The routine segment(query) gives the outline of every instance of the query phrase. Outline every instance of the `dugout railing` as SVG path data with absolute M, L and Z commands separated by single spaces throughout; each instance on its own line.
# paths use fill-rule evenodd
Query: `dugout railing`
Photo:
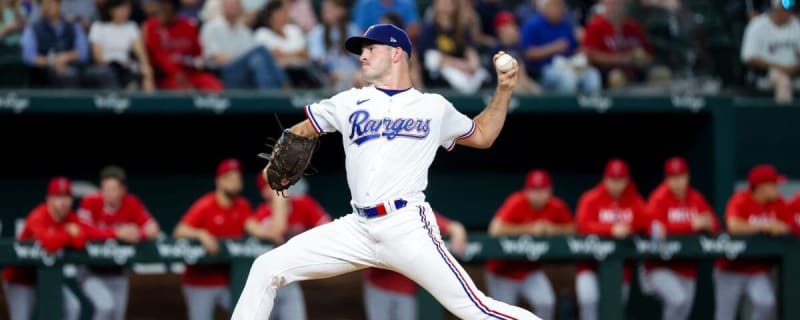
M 585 237 L 570 236 L 546 238 L 524 237 L 508 237 L 494 238 L 481 234 L 472 234 L 462 262 L 471 263 L 493 258 L 539 261 L 562 261 L 593 260 L 598 262 L 598 276 L 600 292 L 600 320 L 624 319 L 624 307 L 622 301 L 622 270 L 624 261 L 647 259 L 667 260 L 680 258 L 706 260 L 712 259 L 771 258 L 777 261 L 779 283 L 777 296 L 779 297 L 778 320 L 800 319 L 800 304 L 794 303 L 800 294 L 800 238 L 732 237 L 728 235 L 671 238 L 660 241 L 639 238 L 616 240 L 591 236 Z M 27 265 L 37 267 L 36 301 L 61 301 L 62 290 L 58 284 L 64 281 L 62 268 L 63 264 L 88 265 L 112 265 L 125 266 L 133 263 L 174 262 L 193 264 L 229 262 L 231 266 L 231 294 L 235 299 L 240 293 L 254 257 L 273 248 L 270 244 L 251 239 L 239 241 L 223 241 L 218 255 L 209 256 L 198 242 L 184 240 L 166 239 L 134 245 L 121 244 L 115 241 L 88 244 L 85 250 L 66 250 L 50 256 L 35 242 L 0 241 L 0 265 Z M 421 319 L 443 319 L 444 311 L 428 294 L 419 294 Z M 62 311 L 61 303 L 37 304 L 36 320 L 59 319 Z

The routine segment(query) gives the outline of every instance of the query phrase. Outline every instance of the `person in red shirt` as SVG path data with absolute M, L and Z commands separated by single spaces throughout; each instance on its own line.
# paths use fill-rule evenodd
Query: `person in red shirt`
M 417 285 L 410 279 L 397 272 L 378 268 L 369 268 L 363 271 L 364 281 L 364 303 L 368 320 L 381 320 L 386 319 L 409 320 L 417 319 L 417 303 L 416 299 Z M 467 231 L 460 222 L 450 220 L 437 212 L 434 212 L 439 232 L 450 237 L 450 251 L 457 256 L 462 256 L 466 250 L 467 242 Z
M 524 190 L 518 191 L 509 196 L 498 210 L 489 227 L 489 235 L 494 236 L 517 236 L 528 235 L 537 237 L 570 234 L 574 232 L 571 214 L 567 205 L 560 199 L 553 196 L 551 178 L 545 170 L 532 170 L 526 177 Z M 489 295 L 498 300 L 515 305 L 520 294 L 526 298 L 538 316 L 544 320 L 555 320 L 555 295 L 550 282 L 545 273 L 540 268 L 540 262 L 499 260 L 487 260 L 487 286 Z
M 788 211 L 789 215 L 787 220 L 789 221 L 792 227 L 792 233 L 795 235 L 800 235 L 800 193 L 797 193 L 794 197 L 788 204 Z
M 576 219 L 577 233 L 583 235 L 594 235 L 602 237 L 611 237 L 619 239 L 626 238 L 636 233 L 643 233 L 649 224 L 644 201 L 631 180 L 627 163 L 621 159 L 610 159 L 605 168 L 604 178 L 600 184 L 584 193 L 579 200 Z M 577 298 L 581 309 L 580 315 L 582 320 L 588 320 L 597 319 L 599 293 L 597 280 L 595 272 L 596 262 L 579 261 L 576 265 L 577 270 L 576 285 Z M 626 263 L 623 270 L 623 300 L 626 301 L 630 290 L 630 282 L 632 275 L 632 265 Z
M 275 208 L 279 201 L 285 201 L 283 197 L 277 195 L 275 191 L 271 189 L 263 174 L 259 172 L 256 183 L 264 202 L 257 207 L 254 218 L 249 223 L 256 222 L 261 227 L 252 227 L 253 230 L 262 230 L 255 237 L 274 241 L 270 233 L 270 229 L 276 223 L 285 225 L 281 239 L 288 239 L 307 230 L 331 221 L 331 217 L 318 202 L 308 195 L 295 195 L 285 192 L 289 197 L 287 212 L 284 219 L 273 215 Z M 306 309 L 302 290 L 298 281 L 277 289 L 276 300 L 273 313 L 279 320 L 306 320 Z M 280 222 L 281 218 L 286 222 Z
M 210 256 L 219 252 L 219 239 L 238 239 L 244 236 L 245 228 L 251 234 L 257 234 L 261 232 L 251 229 L 256 223 L 245 223 L 254 216 L 249 202 L 240 195 L 242 188 L 242 170 L 240 162 L 235 159 L 225 159 L 218 165 L 216 173 L 216 189 L 199 198 L 188 210 L 175 228 L 174 237 L 199 240 Z M 209 320 L 213 319 L 215 305 L 230 312 L 231 298 L 228 288 L 230 269 L 228 264 L 208 264 L 204 265 L 187 265 L 183 277 L 183 291 L 189 311 L 189 320 Z
M 196 88 L 203 91 L 218 92 L 223 89 L 222 82 L 209 72 L 203 70 L 202 49 L 199 40 L 197 27 L 194 22 L 184 17 L 178 16 L 178 11 L 181 6 L 180 0 L 159 0 L 159 9 L 154 17 L 148 19 L 143 26 L 143 32 L 146 47 L 157 75 L 157 84 L 159 88 L 171 90 Z
M 726 208 L 725 217 L 728 232 L 734 236 L 740 236 L 761 234 L 774 236 L 787 235 L 791 230 L 786 220 L 788 209 L 778 190 L 778 184 L 784 181 L 785 177 L 779 174 L 773 165 L 761 164 L 752 168 L 748 175 L 749 189 L 737 192 L 730 198 Z M 769 319 L 774 312 L 776 300 L 773 286 L 768 275 L 772 265 L 771 261 L 748 259 L 732 260 L 718 259 L 714 272 L 716 303 L 715 320 L 734 320 L 742 295 L 746 294 L 752 304 L 751 319 Z
M 87 240 L 103 240 L 117 237 L 117 230 L 100 230 L 87 225 L 83 224 L 72 210 L 73 199 L 71 193 L 71 183 L 67 178 L 61 177 L 52 178 L 48 184 L 46 201 L 33 209 L 26 219 L 22 231 L 18 237 L 18 241 L 28 241 L 35 240 L 48 254 L 53 254 L 66 248 L 83 249 Z M 3 273 L 3 283 L 11 320 L 32 320 L 35 298 L 36 270 L 31 267 L 7 267 Z M 78 319 L 80 314 L 80 303 L 76 296 L 64 285 L 63 290 L 64 296 L 64 319 Z
M 82 199 L 78 213 L 79 218 L 85 223 L 100 229 L 109 230 L 124 226 L 120 239 L 129 243 L 136 243 L 142 240 L 153 240 L 160 234 L 159 226 L 139 199 L 134 195 L 127 192 L 126 173 L 122 168 L 115 166 L 109 166 L 100 171 L 100 192 L 87 195 Z M 128 280 L 122 267 L 86 267 L 81 273 L 79 278 L 83 291 L 94 307 L 94 320 L 108 319 L 119 320 L 124 319 L 127 305 L 128 287 Z
M 584 49 L 590 63 L 598 68 L 604 76 L 609 86 L 613 87 L 644 79 L 644 71 L 652 62 L 653 49 L 640 25 L 633 19 L 626 15 L 625 0 L 603 0 L 603 12 L 594 15 L 586 24 L 584 40 Z
M 665 179 L 651 194 L 647 203 L 647 211 L 652 219 L 661 227 L 658 235 L 652 235 L 660 238 L 670 235 L 689 235 L 701 233 L 719 233 L 719 224 L 711 207 L 702 194 L 690 186 L 689 169 L 685 159 L 678 157 L 674 157 L 667 160 L 664 167 Z M 662 319 L 669 319 L 680 320 L 689 318 L 695 293 L 696 261 L 688 260 L 673 260 L 668 262 L 649 260 L 644 263 L 645 272 L 640 283 L 643 287 L 648 287 L 650 292 L 654 293 L 664 303 Z

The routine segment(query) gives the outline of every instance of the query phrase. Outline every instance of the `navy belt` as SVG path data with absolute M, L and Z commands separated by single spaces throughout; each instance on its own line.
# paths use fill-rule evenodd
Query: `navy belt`
M 368 218 L 372 218 L 382 216 L 405 207 L 407 205 L 407 201 L 402 199 L 396 199 L 398 200 L 389 201 L 370 207 L 358 207 L 354 206 L 355 211 L 358 215 L 363 216 Z M 393 203 L 393 207 L 389 205 Z

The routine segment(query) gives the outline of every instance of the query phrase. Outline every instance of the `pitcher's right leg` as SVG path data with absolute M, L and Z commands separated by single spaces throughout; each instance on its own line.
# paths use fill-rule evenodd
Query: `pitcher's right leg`
M 244 288 L 232 315 L 232 320 L 267 320 L 272 310 L 276 291 L 280 287 L 296 281 L 325 278 L 369 267 L 375 266 L 375 254 L 371 239 L 356 215 L 351 214 L 327 224 L 315 228 L 296 236 L 286 243 L 258 257 L 253 264 Z

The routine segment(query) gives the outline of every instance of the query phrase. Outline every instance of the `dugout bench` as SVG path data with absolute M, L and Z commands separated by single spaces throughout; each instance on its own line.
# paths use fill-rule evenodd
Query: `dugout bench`
M 647 258 L 658 259 L 694 258 L 699 259 L 722 258 L 780 258 L 780 274 L 778 318 L 783 320 L 800 319 L 800 304 L 790 302 L 800 297 L 800 273 L 790 271 L 800 270 L 800 238 L 731 237 L 726 234 L 714 236 L 679 237 L 658 241 L 637 238 L 625 240 L 614 240 L 592 236 L 584 237 L 555 237 L 551 238 L 517 237 L 491 238 L 484 234 L 472 234 L 463 261 L 469 263 L 492 258 L 552 261 L 597 260 L 599 266 L 597 270 L 600 290 L 600 319 L 605 320 L 623 319 L 624 309 L 621 299 L 623 261 Z M 208 256 L 200 244 L 193 241 L 165 239 L 133 246 L 111 241 L 87 244 L 86 251 L 67 250 L 50 256 L 35 242 L 16 242 L 9 240 L 0 240 L 0 265 L 28 265 L 37 267 L 37 301 L 61 301 L 62 291 L 52 284 L 63 282 L 62 266 L 66 263 L 80 265 L 128 265 L 132 263 L 175 262 L 192 264 L 231 262 L 231 286 L 232 297 L 237 298 L 242 289 L 253 259 L 262 253 L 272 249 L 273 245 L 253 239 L 238 241 L 223 241 L 219 255 Z M 442 319 L 444 314 L 441 306 L 424 291 L 420 290 L 420 319 Z M 53 303 L 37 309 L 36 320 L 59 319 L 62 311 L 62 303 Z

